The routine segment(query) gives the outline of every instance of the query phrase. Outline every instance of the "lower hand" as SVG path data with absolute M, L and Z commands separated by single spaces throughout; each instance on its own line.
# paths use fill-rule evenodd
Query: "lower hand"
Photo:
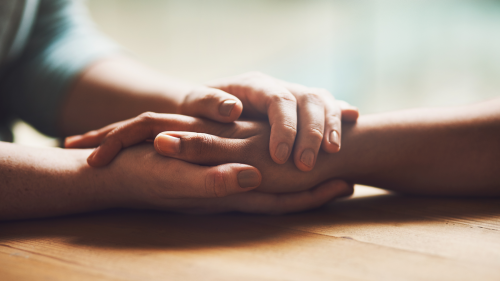
M 301 211 L 318 207 L 335 198 L 350 195 L 353 191 L 352 186 L 340 180 L 333 180 L 327 181 L 309 190 L 300 192 L 281 194 L 272 194 L 252 191 L 261 179 L 260 174 L 255 168 L 241 164 L 228 164 L 212 167 L 201 166 L 176 159 L 164 157 L 155 152 L 153 145 L 147 143 L 130 147 L 125 150 L 108 166 L 98 169 L 89 169 L 95 173 L 104 174 L 112 177 L 103 176 L 98 178 L 110 180 L 105 184 L 116 186 L 116 192 L 129 195 L 118 196 L 124 198 L 122 207 L 130 207 L 165 210 L 188 213 L 217 213 L 235 211 L 264 214 L 280 214 Z M 246 179 L 243 179 L 243 185 L 239 180 L 239 176 L 242 171 L 247 171 Z M 248 175 L 254 173 L 253 177 Z

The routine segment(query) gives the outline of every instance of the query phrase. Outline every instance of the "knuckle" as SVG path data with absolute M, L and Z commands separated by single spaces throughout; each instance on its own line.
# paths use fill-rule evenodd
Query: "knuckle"
M 329 122 L 332 123 L 340 123 L 341 121 L 341 115 L 340 111 L 333 111 L 329 113 L 328 112 L 327 117 Z
M 224 170 L 218 169 L 211 169 L 206 176 L 205 184 L 204 197 L 225 197 L 228 193 L 226 181 L 226 174 Z
M 313 125 L 307 129 L 307 130 L 306 134 L 308 139 L 313 140 L 317 142 L 321 142 L 324 136 L 324 133 L 320 128 Z
M 90 131 L 84 134 L 85 137 L 92 137 L 90 138 L 98 137 L 100 134 L 101 133 L 97 130 L 94 130 Z
M 296 123 L 292 120 L 284 120 L 282 124 L 284 130 L 294 134 L 297 132 L 297 127 Z
M 153 112 L 144 112 L 138 116 L 138 121 L 141 123 L 147 123 L 147 124 L 152 122 L 157 119 L 158 114 Z
M 198 103 L 202 106 L 207 106 L 213 103 L 214 101 L 217 102 L 219 101 L 219 97 L 218 93 L 214 90 L 211 89 L 207 91 L 202 95 L 198 98 Z
M 188 142 L 187 143 L 191 144 L 190 150 L 200 156 L 208 154 L 212 151 L 213 147 L 213 139 L 211 136 L 203 134 L 198 134 L 186 140 Z
M 277 92 L 270 94 L 268 101 L 268 105 L 273 103 L 282 104 L 291 104 L 295 105 L 296 103 L 296 98 L 291 94 L 284 92 Z
M 113 131 L 106 135 L 101 142 L 101 145 L 107 144 L 105 145 L 109 146 L 123 146 L 123 145 L 120 138 L 117 134 L 116 131 Z
M 314 104 L 317 105 L 322 106 L 324 103 L 323 98 L 319 95 L 317 93 L 310 91 L 308 91 L 301 94 L 300 97 L 301 102 Z
M 296 124 L 292 122 L 288 121 L 285 120 L 281 125 L 280 129 L 282 130 L 281 134 L 286 137 L 296 138 L 297 132 Z

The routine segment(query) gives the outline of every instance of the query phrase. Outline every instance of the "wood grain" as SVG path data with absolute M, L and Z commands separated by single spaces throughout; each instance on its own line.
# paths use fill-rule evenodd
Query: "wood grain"
M 500 199 L 468 199 L 405 197 L 366 187 L 359 186 L 353 198 L 336 202 L 316 211 L 282 216 L 261 216 L 238 214 L 210 216 L 194 216 L 152 211 L 117 210 L 50 219 L 0 223 L 0 280 L 222 280 L 500 280 Z

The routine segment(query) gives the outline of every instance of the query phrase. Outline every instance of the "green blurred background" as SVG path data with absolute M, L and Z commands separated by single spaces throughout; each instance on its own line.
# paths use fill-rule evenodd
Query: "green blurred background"
M 500 1 L 484 0 L 244 0 L 88 0 L 88 5 L 91 15 L 101 30 L 120 44 L 138 59 L 170 75 L 196 82 L 257 70 L 285 80 L 328 89 L 337 97 L 358 106 L 363 114 L 421 106 L 435 106 L 463 104 L 498 96 L 500 91 Z M 23 140 L 16 136 L 17 143 Z

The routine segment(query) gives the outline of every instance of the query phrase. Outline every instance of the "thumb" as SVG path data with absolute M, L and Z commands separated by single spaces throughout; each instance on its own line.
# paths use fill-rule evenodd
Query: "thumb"
M 199 167 L 202 169 L 201 173 L 187 175 L 183 178 L 191 179 L 191 184 L 185 185 L 182 192 L 187 192 L 186 197 L 190 198 L 195 197 L 208 198 L 223 197 L 234 194 L 247 192 L 259 186 L 262 180 L 262 177 L 258 169 L 249 165 L 234 163 L 230 163 L 211 167 Z
M 203 117 L 211 119 L 215 121 L 226 123 L 235 121 L 239 118 L 243 110 L 243 106 L 240 100 L 236 97 L 228 93 L 221 90 L 207 87 L 198 87 L 193 90 L 185 97 L 183 102 L 180 107 L 179 112 L 180 114 L 198 117 Z

